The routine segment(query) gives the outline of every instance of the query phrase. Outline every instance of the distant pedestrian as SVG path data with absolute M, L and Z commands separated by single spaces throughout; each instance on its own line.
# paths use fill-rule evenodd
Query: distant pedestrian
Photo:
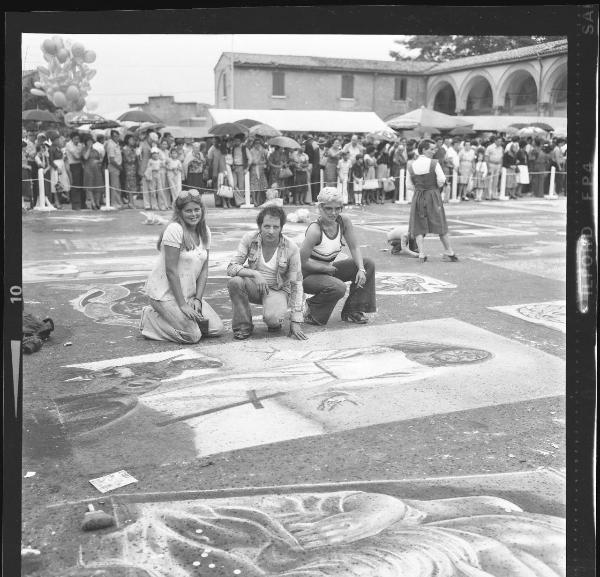
M 484 159 L 486 153 L 482 150 L 478 150 L 473 175 L 473 192 L 476 202 L 479 202 L 483 200 L 484 195 L 489 188 L 488 177 L 487 164 Z
M 138 158 L 135 149 L 135 137 L 132 135 L 126 135 L 125 144 L 122 149 L 123 167 L 121 185 L 123 189 L 122 196 L 123 202 L 125 207 L 133 208 L 135 205 L 135 196 L 138 190 L 137 171 Z

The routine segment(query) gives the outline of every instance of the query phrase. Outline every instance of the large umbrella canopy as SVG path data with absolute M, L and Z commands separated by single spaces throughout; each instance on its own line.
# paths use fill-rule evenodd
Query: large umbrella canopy
M 238 121 L 235 121 L 236 124 L 240 124 L 246 127 L 246 128 L 250 128 L 261 123 L 262 122 L 248 118 L 243 119 Z
M 109 129 L 120 128 L 121 124 L 120 123 L 113 120 L 101 120 L 103 121 L 89 123 L 91 124 L 91 128 L 98 129 Z
M 141 133 L 149 131 L 157 131 L 165 127 L 165 123 L 143 122 L 137 127 L 136 132 Z
M 466 126 L 460 126 L 450 130 L 448 134 L 455 136 L 462 135 L 474 134 L 475 132 L 472 127 Z
M 515 132 L 520 129 L 531 125 L 527 123 L 513 123 L 508 126 L 508 129 L 515 129 Z
M 150 113 L 143 110 L 137 110 L 133 109 L 122 114 L 116 120 L 123 121 L 129 121 L 142 123 L 147 122 L 156 123 L 160 123 L 164 124 L 162 120 L 156 116 Z
M 539 128 L 545 131 L 550 132 L 554 131 L 554 127 L 549 124 L 542 122 L 531 122 L 530 126 Z
M 56 116 L 47 110 L 31 109 L 22 112 L 22 121 L 48 122 L 53 122 L 58 123 L 60 122 Z
M 438 130 L 451 130 L 460 126 L 467 126 L 472 127 L 472 124 L 463 120 L 456 116 L 452 116 L 423 107 L 421 107 L 410 112 L 391 119 L 387 123 L 392 129 L 413 129 L 418 127 L 427 132 L 429 128 L 434 128 Z
M 547 136 L 547 132 L 541 128 L 534 126 L 530 126 L 519 129 L 516 134 L 519 136 L 524 137 Z
M 379 130 L 367 134 L 367 138 L 372 138 L 370 139 L 374 140 L 389 142 L 395 142 L 398 138 L 396 133 L 391 130 L 385 130 L 381 129 L 383 130 Z
M 249 128 L 249 136 L 259 136 L 267 138 L 282 136 L 281 132 L 275 128 L 269 125 L 265 124 L 256 124 Z
M 64 118 L 65 122 L 68 126 L 77 126 L 82 125 L 93 124 L 103 122 L 107 122 L 105 118 L 95 113 L 81 111 L 83 112 L 71 112 L 66 114 Z
M 248 134 L 249 129 L 242 124 L 231 122 L 226 122 L 228 123 L 217 124 L 210 128 L 209 133 L 215 136 L 233 136 L 237 134 Z
M 283 136 L 279 136 L 273 138 L 268 141 L 271 146 L 277 146 L 283 148 L 293 149 L 297 149 L 302 148 L 300 144 L 291 138 Z

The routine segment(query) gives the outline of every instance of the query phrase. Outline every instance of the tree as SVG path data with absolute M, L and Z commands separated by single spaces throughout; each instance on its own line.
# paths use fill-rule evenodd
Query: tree
M 414 60 L 434 62 L 441 62 L 458 58 L 472 56 L 513 49 L 566 38 L 566 36 L 557 37 L 539 36 L 465 36 L 451 35 L 445 36 L 424 35 L 420 36 L 411 36 L 394 41 L 400 48 L 395 51 L 390 51 L 390 56 L 397 60 Z
M 37 96 L 30 93 L 31 89 L 35 87 L 35 82 L 39 80 L 39 75 L 37 71 L 29 71 L 22 74 L 22 110 L 35 109 L 49 110 L 51 112 L 56 112 L 56 107 L 44 96 Z

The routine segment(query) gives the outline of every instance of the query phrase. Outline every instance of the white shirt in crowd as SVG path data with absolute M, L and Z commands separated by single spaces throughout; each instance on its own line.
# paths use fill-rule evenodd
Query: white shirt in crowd
M 417 159 L 412 162 L 412 169 L 415 175 L 420 175 L 427 174 L 430 170 L 432 159 L 431 159 L 424 155 L 420 155 Z M 439 162 L 437 161 L 435 169 L 438 187 L 442 187 L 446 180 L 446 178 Z M 407 169 L 406 178 L 406 186 L 409 188 L 414 189 L 414 185 L 411 178 L 410 172 Z
M 459 157 L 458 153 L 453 146 L 452 146 L 447 149 L 446 154 L 446 159 L 447 159 L 451 160 L 454 168 L 458 170 L 460 164 Z

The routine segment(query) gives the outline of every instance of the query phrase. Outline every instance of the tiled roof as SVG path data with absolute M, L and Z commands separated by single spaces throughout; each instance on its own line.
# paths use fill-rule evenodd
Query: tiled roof
M 336 70 L 363 71 L 368 72 L 386 72 L 400 74 L 419 73 L 432 68 L 432 62 L 412 61 L 386 61 L 336 58 L 308 56 L 273 55 L 240 53 L 233 53 L 235 64 L 241 65 L 289 68 L 314 68 Z M 230 58 L 232 54 L 227 52 L 222 55 Z
M 528 46 L 514 49 L 501 51 L 469 57 L 460 58 L 436 64 L 427 72 L 430 74 L 435 74 L 452 70 L 478 67 L 506 61 L 511 61 L 534 58 L 538 55 L 545 56 L 567 52 L 568 44 L 566 39 L 560 40 Z
M 441 63 L 435 63 L 415 60 L 389 61 L 335 58 L 310 56 L 273 55 L 245 53 L 233 53 L 234 61 L 236 65 L 287 68 L 309 68 L 387 73 L 398 74 L 435 74 L 460 69 L 467 69 L 507 61 L 512 61 L 533 58 L 538 56 L 567 53 L 567 39 L 555 41 L 509 50 L 456 59 Z M 224 52 L 221 57 L 231 58 L 232 53 Z

